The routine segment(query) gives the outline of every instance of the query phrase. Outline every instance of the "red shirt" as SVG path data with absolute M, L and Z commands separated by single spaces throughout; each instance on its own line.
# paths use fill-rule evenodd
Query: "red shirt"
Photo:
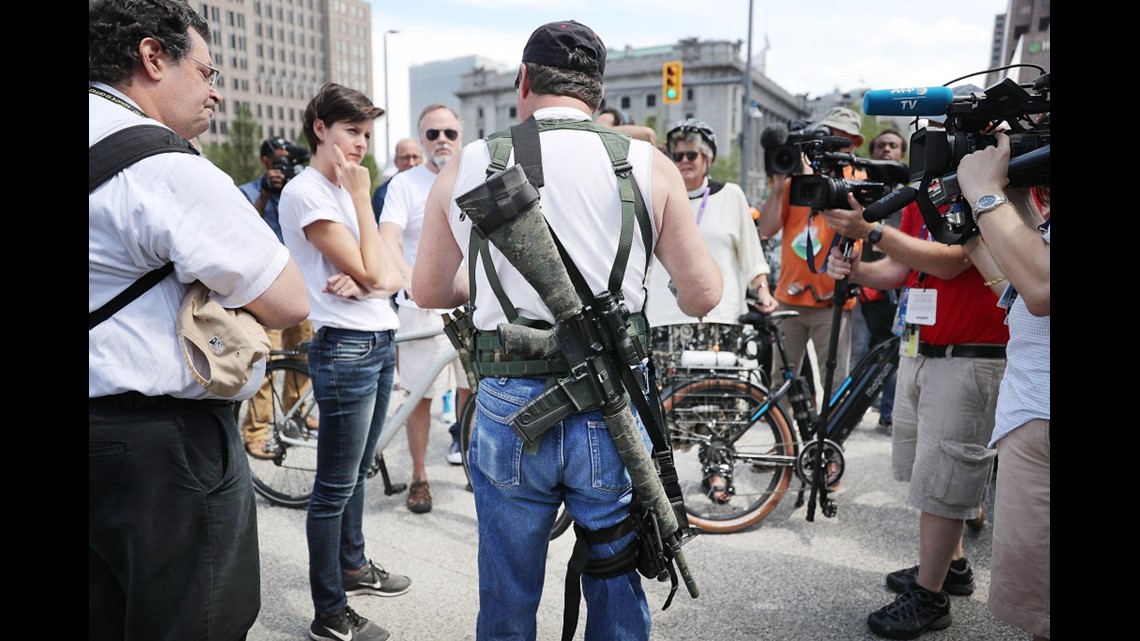
M 984 280 L 977 268 L 972 265 L 953 279 L 946 280 L 927 274 L 912 270 L 905 285 L 911 289 L 937 289 L 935 325 L 920 326 L 920 342 L 937 345 L 974 344 L 1006 344 L 1009 339 L 1008 329 L 1004 323 L 1005 311 L 997 305 L 997 298 L 984 284 Z M 936 242 L 930 236 L 917 203 L 910 203 L 904 210 L 899 230 L 914 237 Z

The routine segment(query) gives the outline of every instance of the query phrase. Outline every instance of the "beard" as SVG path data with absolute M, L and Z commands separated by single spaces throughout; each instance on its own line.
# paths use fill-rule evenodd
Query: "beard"
M 451 154 L 442 154 L 438 155 L 431 155 L 430 160 L 435 167 L 440 170 L 452 159 L 453 155 Z

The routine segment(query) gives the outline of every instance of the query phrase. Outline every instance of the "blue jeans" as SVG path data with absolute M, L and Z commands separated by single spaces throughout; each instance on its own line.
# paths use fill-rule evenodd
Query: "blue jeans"
M 362 525 L 364 501 L 364 482 L 384 425 L 395 371 L 394 331 L 362 331 L 325 327 L 317 333 L 308 351 L 308 364 L 315 398 L 320 412 L 316 475 L 307 513 L 306 528 L 310 562 L 310 584 L 315 611 L 320 615 L 332 614 L 347 604 L 342 582 L 342 571 L 354 571 L 366 566 Z
M 477 621 L 476 641 L 535 641 L 536 618 L 545 576 L 549 537 L 559 506 L 564 503 L 575 522 L 590 531 L 615 525 L 627 517 L 632 496 L 632 484 L 599 410 L 586 411 L 568 416 L 544 433 L 536 454 L 524 453 L 523 443 L 508 425 L 508 418 L 544 389 L 541 379 L 501 378 L 480 381 L 474 430 L 468 455 L 478 521 L 479 545 L 478 551 L 480 608 Z M 587 615 L 584 637 L 588 641 L 644 641 L 649 638 L 650 616 L 639 573 L 635 570 L 608 580 L 581 577 Z M 633 541 L 632 532 L 612 542 L 590 546 L 590 558 L 610 558 Z M 647 432 L 639 421 L 643 439 L 650 448 Z

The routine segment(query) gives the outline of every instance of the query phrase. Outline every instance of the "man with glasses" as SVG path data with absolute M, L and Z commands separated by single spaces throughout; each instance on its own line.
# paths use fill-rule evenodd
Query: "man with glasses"
M 423 162 L 423 157 L 419 143 L 413 138 L 404 138 L 397 142 L 395 150 L 394 164 L 398 174 L 419 165 Z M 379 218 L 384 206 L 384 202 L 388 188 L 395 173 L 379 186 L 373 194 L 372 203 L 373 211 L 379 224 Z
M 393 177 L 385 197 L 384 209 L 379 218 L 380 234 L 390 245 L 404 279 L 404 287 L 396 296 L 401 333 L 411 334 L 443 329 L 440 310 L 420 308 L 410 294 L 412 276 L 422 229 L 425 202 L 429 191 L 441 169 L 455 157 L 462 145 L 462 126 L 457 113 L 443 104 L 430 104 L 422 110 L 418 123 L 420 142 L 427 161 Z M 456 407 L 461 408 L 469 394 L 466 376 L 457 357 L 451 367 L 438 375 L 409 417 L 406 426 L 409 449 L 413 465 L 412 480 L 406 505 L 413 513 L 426 513 L 432 509 L 432 499 L 426 473 L 425 460 L 430 431 L 432 400 L 458 387 Z M 402 343 L 398 348 L 398 368 L 400 386 L 411 390 L 421 384 L 439 355 L 454 350 L 449 340 L 441 333 L 433 337 Z M 462 464 L 459 448 L 459 425 L 454 423 L 448 460 L 454 464 Z
M 264 326 L 283 329 L 303 321 L 310 312 L 301 273 L 285 248 L 226 174 L 195 153 L 162 153 L 138 160 L 89 193 L 89 310 L 97 310 L 144 275 L 170 262 L 173 272 L 89 331 L 89 639 L 244 639 L 260 609 L 260 570 L 255 502 L 250 473 L 234 413 L 234 401 L 251 397 L 264 376 L 264 365 L 255 366 L 250 382 L 233 398 L 220 398 L 203 388 L 186 365 L 175 327 L 182 299 L 193 280 L 202 281 L 224 307 L 247 309 Z M 209 24 L 182 0 L 97 0 L 89 3 L 89 147 L 118 131 L 139 125 L 163 126 L 184 140 L 205 133 L 222 97 L 215 87 L 219 71 L 211 65 Z

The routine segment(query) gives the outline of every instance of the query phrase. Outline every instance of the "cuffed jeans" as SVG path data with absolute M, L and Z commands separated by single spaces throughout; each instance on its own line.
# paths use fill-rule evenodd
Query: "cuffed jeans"
M 320 416 L 316 475 L 307 513 L 306 528 L 310 561 L 309 567 L 310 585 L 315 610 L 318 615 L 334 614 L 347 604 L 341 571 L 359 569 L 367 565 L 362 527 L 364 503 L 364 482 L 384 425 L 395 371 L 394 331 L 362 331 L 323 327 L 315 337 L 308 351 L 309 372 Z
M 525 453 L 523 443 L 509 426 L 509 417 L 543 390 L 542 379 L 502 378 L 483 380 L 479 386 L 474 431 L 468 455 L 478 521 L 479 541 L 478 557 L 480 606 L 476 634 L 477 641 L 534 641 L 536 637 L 536 615 L 543 587 L 550 534 L 559 506 L 564 503 L 575 522 L 590 531 L 615 525 L 628 517 L 633 485 L 598 409 L 570 415 L 547 430 L 535 454 Z M 635 570 L 607 580 L 581 577 L 587 612 L 585 635 L 586 641 L 644 641 L 649 638 L 650 618 L 639 572 Z M 632 532 L 612 542 L 590 546 L 590 558 L 609 559 L 633 541 Z M 638 422 L 648 449 L 650 445 L 644 426 Z
M 115 396 L 92 400 L 89 412 L 89 639 L 165 641 L 232 641 L 245 638 L 260 609 L 259 551 L 254 494 L 248 465 L 232 405 L 213 401 L 187 401 L 139 395 L 137 399 L 157 404 L 129 409 L 115 406 Z M 166 399 L 173 405 L 156 405 Z

